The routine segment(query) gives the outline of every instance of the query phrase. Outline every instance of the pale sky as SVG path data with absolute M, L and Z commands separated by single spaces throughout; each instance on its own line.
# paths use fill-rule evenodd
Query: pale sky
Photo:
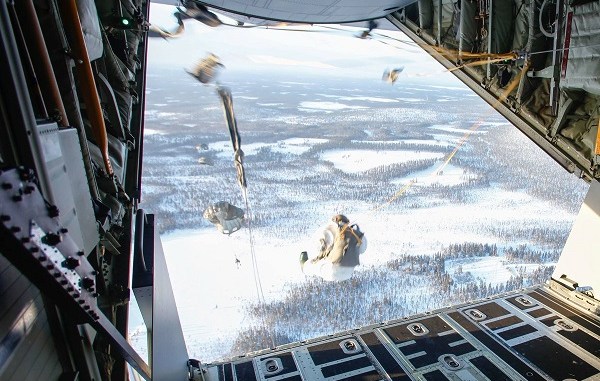
M 171 66 L 190 67 L 210 52 L 218 55 L 228 71 L 235 72 L 281 71 L 299 75 L 308 74 L 342 77 L 369 78 L 381 78 L 384 70 L 399 67 L 405 68 L 401 76 L 415 81 L 462 85 L 452 74 L 445 72 L 442 67 L 399 31 L 383 30 L 375 30 L 374 39 L 362 39 L 355 37 L 366 28 L 351 27 L 335 25 L 317 26 L 291 26 L 290 29 L 305 29 L 309 32 L 303 32 L 269 29 L 263 27 L 249 28 L 238 28 L 225 25 L 213 28 L 191 19 L 184 21 L 186 29 L 184 34 L 179 37 L 168 40 L 151 38 L 149 48 L 149 64 L 154 67 Z M 177 25 L 173 12 L 177 9 L 173 6 L 151 3 L 150 22 L 167 30 L 174 30 Z M 378 35 L 385 35 L 405 41 L 395 41 Z

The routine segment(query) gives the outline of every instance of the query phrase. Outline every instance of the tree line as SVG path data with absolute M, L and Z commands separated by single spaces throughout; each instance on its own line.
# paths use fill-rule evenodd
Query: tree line
M 541 263 L 533 271 L 517 266 L 515 274 L 503 283 L 493 284 L 472 276 L 462 277 L 447 272 L 445 264 L 446 260 L 501 255 L 497 245 L 465 242 L 449 245 L 432 256 L 422 255 L 404 255 L 386 262 L 384 266 L 363 268 L 356 272 L 352 278 L 341 282 L 326 282 L 319 278 L 310 277 L 302 284 L 287 285 L 283 299 L 264 304 L 251 303 L 244 307 L 255 324 L 242 330 L 231 351 L 231 357 L 271 346 L 270 337 L 274 337 L 276 346 L 293 341 L 299 341 L 345 330 L 400 318 L 425 311 L 483 298 L 544 282 L 551 276 L 554 266 Z M 519 248 L 519 252 L 527 252 L 526 248 Z M 509 253 L 517 252 L 510 247 Z M 250 339 L 252 333 L 259 335 Z

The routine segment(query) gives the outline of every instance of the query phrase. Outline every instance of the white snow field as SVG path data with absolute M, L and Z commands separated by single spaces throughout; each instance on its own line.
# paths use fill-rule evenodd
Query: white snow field
M 253 276 L 248 230 L 244 229 L 229 236 L 224 235 L 212 228 L 180 231 L 162 237 L 165 254 L 181 321 L 190 356 L 209 362 L 226 356 L 239 331 L 256 324 L 248 315 L 245 306 L 258 300 L 255 280 Z M 376 267 L 403 254 L 418 255 L 429 255 L 447 245 L 458 242 L 497 242 L 501 248 L 504 243 L 481 228 L 487 226 L 525 225 L 550 226 L 557 224 L 571 225 L 573 217 L 571 213 L 548 209 L 547 204 L 524 193 L 498 190 L 479 192 L 477 205 L 444 205 L 401 213 L 384 209 L 376 213 L 366 210 L 348 214 L 352 221 L 358 223 L 369 239 L 369 247 L 361 259 L 361 268 Z M 290 241 L 284 237 L 276 238 L 276 226 L 253 229 L 254 247 L 265 301 L 282 300 L 287 291 L 307 280 L 298 263 L 299 252 L 313 249 L 316 245 L 307 238 Z M 476 279 L 492 285 L 502 284 L 519 271 L 534 271 L 539 265 L 518 265 L 509 263 L 501 256 L 447 261 L 447 272 L 452 275 L 461 264 L 463 273 L 470 272 Z M 422 295 L 429 292 L 427 288 L 416 287 L 402 290 L 402 294 L 413 301 L 423 300 L 422 310 L 433 307 Z M 134 346 L 141 352 L 145 351 L 145 332 L 139 327 L 131 339 Z M 313 220 L 312 225 L 315 232 L 322 221 Z M 235 257 L 242 263 L 238 268 Z
M 276 143 L 256 143 L 244 144 L 243 147 L 244 155 L 247 156 L 255 155 L 261 148 L 268 148 L 275 152 L 292 154 L 293 155 L 300 155 L 307 151 L 315 145 L 327 142 L 327 139 L 313 138 L 290 138 L 281 140 Z M 231 142 L 229 141 L 219 141 L 208 144 L 210 150 L 220 151 L 216 156 L 223 158 L 231 158 L 233 154 Z
M 338 169 L 347 173 L 356 173 L 363 172 L 367 170 L 387 165 L 403 163 L 416 160 L 435 159 L 439 159 L 443 157 L 444 153 L 430 152 L 421 152 L 409 150 L 394 151 L 388 150 L 341 150 L 328 150 L 319 156 L 322 160 L 330 162 Z
M 361 109 L 365 109 L 368 107 L 354 105 L 354 106 L 341 103 L 337 102 L 324 102 L 308 101 L 304 101 L 306 102 L 301 102 L 297 109 L 300 111 L 307 111 L 311 112 L 316 111 L 324 111 L 328 112 L 332 111 L 348 109 L 352 109 L 356 110 Z

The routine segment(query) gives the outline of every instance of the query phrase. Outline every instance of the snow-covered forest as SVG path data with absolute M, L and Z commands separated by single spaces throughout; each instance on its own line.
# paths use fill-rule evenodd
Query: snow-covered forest
M 270 347 L 271 334 L 278 345 L 353 328 L 400 318 L 425 311 L 474 300 L 544 282 L 551 276 L 553 268 L 552 264 L 557 258 L 557 252 L 531 253 L 528 248 L 507 249 L 505 261 L 516 264 L 513 268 L 514 274 L 503 283 L 491 283 L 469 271 L 464 271 L 461 265 L 447 269 L 446 264 L 455 260 L 471 259 L 475 263 L 480 257 L 498 256 L 495 245 L 466 243 L 450 246 L 432 256 L 426 255 L 403 255 L 380 266 L 364 268 L 350 280 L 333 283 L 314 278 L 287 291 L 284 299 L 266 305 L 252 304 L 247 310 L 257 321 L 268 326 L 270 332 L 260 329 L 261 325 L 248 329 L 258 335 L 254 340 L 241 339 L 249 332 L 242 332 L 231 351 L 230 356 Z M 517 265 L 521 263 L 534 263 L 538 265 L 531 269 Z M 263 314 L 269 319 L 265 322 L 261 321 Z

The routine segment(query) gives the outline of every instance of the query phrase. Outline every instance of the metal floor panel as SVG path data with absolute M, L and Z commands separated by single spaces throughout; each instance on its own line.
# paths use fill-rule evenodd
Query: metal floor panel
M 575 306 L 545 286 L 541 286 L 501 295 L 488 299 L 350 331 L 306 342 L 289 344 L 271 350 L 259 351 L 230 361 L 205 365 L 205 380 L 210 381 L 252 381 L 351 380 L 364 381 L 387 380 L 584 380 L 589 381 L 600 380 L 600 318 Z

